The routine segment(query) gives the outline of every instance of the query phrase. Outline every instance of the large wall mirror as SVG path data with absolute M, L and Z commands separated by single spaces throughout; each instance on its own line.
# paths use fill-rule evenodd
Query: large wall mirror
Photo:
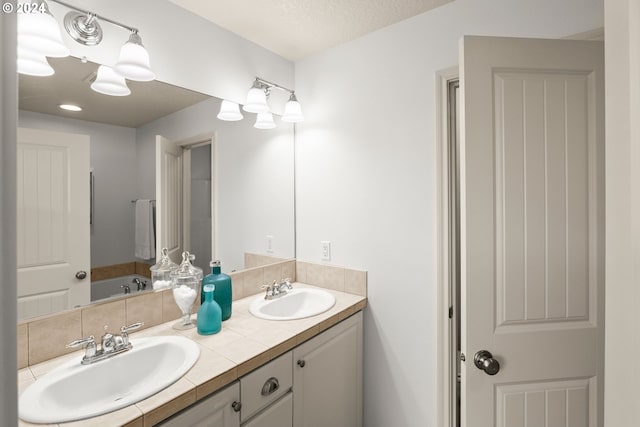
M 191 172 L 189 177 L 190 197 L 191 217 L 181 219 L 190 223 L 189 247 L 184 248 L 196 254 L 196 264 L 208 272 L 210 259 L 220 259 L 225 272 L 247 268 L 246 254 L 255 254 L 258 263 L 295 257 L 294 228 L 294 138 L 292 125 L 278 121 L 277 129 L 261 130 L 252 127 L 256 116 L 249 114 L 240 122 L 223 122 L 216 118 L 220 103 L 219 99 L 160 82 L 130 82 L 131 96 L 115 97 L 98 94 L 89 88 L 99 65 L 69 57 L 49 59 L 56 75 L 48 77 L 19 76 L 19 127 L 85 135 L 90 139 L 90 176 L 86 177 L 91 189 L 90 264 L 92 271 L 135 262 L 152 265 L 156 259 L 140 259 L 135 256 L 135 200 L 156 200 L 156 140 L 158 135 L 179 144 L 189 153 Z M 60 109 L 59 104 L 81 105 L 83 111 L 71 112 Z M 25 311 L 18 316 L 23 319 L 42 314 Z M 38 265 L 24 265 L 19 268 L 38 268 Z M 182 201 L 177 201 L 175 208 L 182 209 Z

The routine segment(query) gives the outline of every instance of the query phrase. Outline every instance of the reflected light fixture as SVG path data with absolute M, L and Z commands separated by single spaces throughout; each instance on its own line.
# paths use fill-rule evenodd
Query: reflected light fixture
M 302 112 L 300 103 L 298 102 L 294 92 L 292 90 L 290 97 L 288 101 L 285 105 L 284 113 L 281 120 L 286 122 L 295 123 L 302 122 L 304 119 Z
M 238 104 L 234 102 L 226 100 L 223 100 L 221 104 L 219 114 L 218 112 L 217 118 L 224 121 L 237 121 L 242 119 L 243 117 Z
M 273 120 L 273 116 L 271 112 L 265 112 L 263 113 L 258 113 L 256 121 L 254 127 L 258 129 L 272 129 L 276 127 L 276 125 Z
M 26 52 L 22 49 L 18 49 L 17 64 L 17 69 L 18 73 L 31 76 L 43 77 L 44 76 L 50 76 L 54 74 L 54 70 L 50 65 L 44 55 L 30 52 Z
M 112 96 L 126 96 L 130 94 L 130 90 L 127 86 L 124 77 L 117 73 L 110 67 L 101 64 L 98 70 L 96 80 L 90 85 L 91 89 L 99 93 Z
M 246 102 L 242 108 L 245 111 L 258 114 L 256 120 L 254 127 L 260 129 L 271 129 L 276 126 L 273 120 L 273 116 L 269 109 L 267 102 L 271 89 L 275 88 L 290 93 L 289 101 L 285 105 L 282 121 L 293 123 L 297 123 L 304 120 L 301 107 L 293 90 L 287 88 L 260 78 L 256 77 L 252 85 L 247 94 Z M 233 105 L 237 108 L 237 104 L 224 100 L 221 106 L 220 112 L 217 117 L 222 120 L 240 120 L 243 116 L 238 112 L 233 115 L 225 110 Z

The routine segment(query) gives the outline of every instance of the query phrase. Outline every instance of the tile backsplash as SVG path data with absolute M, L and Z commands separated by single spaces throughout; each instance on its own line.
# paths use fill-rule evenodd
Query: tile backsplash
M 110 333 L 118 333 L 121 326 L 144 321 L 142 329 L 180 318 L 181 314 L 174 300 L 170 288 L 123 298 L 101 302 L 55 314 L 20 322 L 17 329 L 18 369 L 78 350 L 68 349 L 64 346 L 71 341 L 93 335 L 98 339 L 104 332 L 104 326 L 108 325 Z M 363 296 L 367 294 L 367 272 L 348 268 L 290 260 L 230 273 L 233 285 L 233 299 L 236 300 L 262 292 L 261 285 L 286 278 L 308 284 Z M 192 312 L 197 312 L 199 304 L 199 297 Z

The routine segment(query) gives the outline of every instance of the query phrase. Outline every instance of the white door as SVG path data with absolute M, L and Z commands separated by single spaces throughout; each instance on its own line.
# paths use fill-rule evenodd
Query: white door
M 89 136 L 33 129 L 19 128 L 17 150 L 17 240 L 18 318 L 23 319 L 51 313 L 90 303 L 90 235 L 89 212 L 90 205 L 89 182 Z
M 162 248 L 168 248 L 170 259 L 179 264 L 184 246 L 184 233 L 183 208 L 185 204 L 183 200 L 183 147 L 159 135 L 156 138 L 156 253 L 158 257 L 162 252 Z
M 604 214 L 604 131 L 603 44 L 599 42 L 465 37 L 461 45 L 462 130 L 461 172 L 462 352 L 467 357 L 462 369 L 462 425 L 468 427 L 603 426 Z M 493 355 L 484 359 L 488 370 L 500 368 L 494 376 L 475 366 L 474 355 L 485 349 Z

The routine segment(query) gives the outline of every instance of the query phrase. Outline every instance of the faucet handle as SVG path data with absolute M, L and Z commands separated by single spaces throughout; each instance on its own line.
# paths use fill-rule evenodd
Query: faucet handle
M 95 339 L 93 335 L 92 335 L 87 338 L 83 339 L 78 339 L 71 342 L 65 345 L 66 348 L 73 348 L 82 346 L 86 344 L 88 346 L 92 344 L 95 345 Z
M 92 335 L 87 338 L 75 340 L 65 345 L 66 348 L 73 348 L 82 346 L 86 344 L 85 353 L 84 358 L 83 356 L 83 361 L 89 360 L 95 356 L 97 351 L 97 347 L 94 336 Z
M 127 326 L 122 326 L 120 330 L 121 332 L 122 333 L 123 333 L 138 329 L 139 328 L 144 325 L 144 322 L 137 322 Z

